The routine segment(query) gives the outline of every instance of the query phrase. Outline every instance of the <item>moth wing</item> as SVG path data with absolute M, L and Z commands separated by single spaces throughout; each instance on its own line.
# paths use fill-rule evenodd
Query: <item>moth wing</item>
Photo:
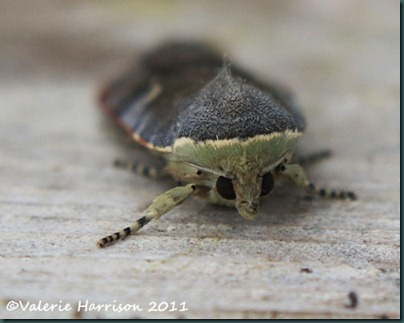
M 189 106 L 188 100 L 193 98 L 194 94 L 215 78 L 223 68 L 224 64 L 222 54 L 206 44 L 197 42 L 171 42 L 163 45 L 145 54 L 136 65 L 131 68 L 121 77 L 105 86 L 99 96 L 100 105 L 104 111 L 112 117 L 118 125 L 134 138 L 137 142 L 150 149 L 165 152 L 171 152 L 171 146 L 176 138 L 173 130 L 181 112 Z M 297 127 L 301 132 L 305 127 L 305 120 L 289 91 L 277 84 L 262 81 L 252 76 L 239 67 L 231 65 L 231 72 L 235 77 L 239 77 L 269 94 L 293 117 Z
M 240 68 L 235 67 L 233 73 L 235 75 L 240 77 L 265 92 L 269 94 L 277 101 L 281 104 L 283 108 L 291 114 L 299 131 L 303 131 L 305 129 L 306 125 L 305 119 L 303 115 L 299 106 L 298 106 L 294 97 L 290 90 L 286 87 L 280 84 L 273 82 L 268 81 L 264 81 L 252 76 L 251 74 Z
M 98 98 L 101 108 L 114 119 L 116 123 L 135 139 L 139 143 L 151 149 L 162 151 L 170 151 L 170 146 L 175 139 L 172 129 L 181 110 L 186 107 L 186 102 L 182 102 L 188 95 L 196 92 L 215 77 L 222 67 L 223 63 L 221 56 L 214 50 L 204 43 L 168 43 L 161 46 L 143 56 L 136 65 L 131 68 L 121 77 L 107 84 L 101 91 Z

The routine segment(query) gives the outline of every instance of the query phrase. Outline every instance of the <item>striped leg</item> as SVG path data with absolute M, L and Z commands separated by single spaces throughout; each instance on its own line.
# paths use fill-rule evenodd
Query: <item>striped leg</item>
M 118 159 L 114 161 L 114 166 L 117 167 L 127 169 L 131 172 L 132 172 L 138 175 L 144 176 L 150 178 L 156 179 L 165 175 L 164 168 L 164 166 L 160 166 L 146 165 L 143 163 L 139 161 L 135 160 L 130 161 Z
M 314 184 L 310 182 L 308 185 L 308 190 L 312 192 L 321 197 L 323 197 L 335 199 L 345 199 L 356 200 L 357 198 L 356 194 L 354 192 L 350 191 L 335 190 L 331 190 L 323 188 L 317 188 Z
M 314 184 L 307 180 L 307 178 L 303 169 L 300 165 L 294 164 L 289 165 L 281 165 L 279 169 L 281 173 L 286 176 L 294 182 L 297 186 L 301 187 L 310 192 L 322 197 L 337 199 L 345 199 L 356 200 L 357 198 L 355 193 L 350 191 L 330 190 L 322 188 L 317 188 Z
M 193 184 L 187 184 L 189 185 L 174 188 L 160 195 L 154 199 L 152 203 L 147 209 L 144 216 L 140 218 L 135 222 L 124 229 L 109 236 L 105 237 L 98 241 L 97 246 L 103 248 L 112 244 L 121 239 L 124 239 L 130 235 L 136 232 L 153 219 L 157 219 L 164 214 L 183 202 L 191 195 L 196 191 L 196 186 Z

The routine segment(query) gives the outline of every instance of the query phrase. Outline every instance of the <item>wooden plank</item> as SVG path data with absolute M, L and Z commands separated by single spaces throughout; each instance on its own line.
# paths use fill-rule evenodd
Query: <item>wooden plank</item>
M 0 112 L 0 267 L 0 318 L 398 318 L 400 314 L 400 270 L 399 87 L 399 12 L 396 3 L 383 1 L 342 1 L 327 3 L 312 1 L 231 2 L 211 1 L 189 5 L 189 1 L 155 2 L 91 2 L 40 1 L 34 13 L 22 0 L 0 2 L 0 79 L 1 89 Z M 301 192 L 287 184 L 277 186 L 273 195 L 262 205 L 260 218 L 252 222 L 244 221 L 234 210 L 219 208 L 196 201 L 188 201 L 126 241 L 104 250 L 96 249 L 96 240 L 138 218 L 152 199 L 171 185 L 171 181 L 155 182 L 112 167 L 113 159 L 128 154 L 111 136 L 93 102 L 94 87 L 105 76 L 115 72 L 140 50 L 169 35 L 190 35 L 216 36 L 237 60 L 264 76 L 279 78 L 294 88 L 305 109 L 310 127 L 301 147 L 309 151 L 331 147 L 334 157 L 309 169 L 310 176 L 316 183 L 355 190 L 361 198 L 356 202 L 305 200 Z M 357 307 L 349 307 L 351 291 L 358 297 Z M 53 311 L 42 311 L 46 303 L 56 305 Z M 24 310 L 22 304 L 37 307 Z M 178 311 L 170 311 L 173 301 Z

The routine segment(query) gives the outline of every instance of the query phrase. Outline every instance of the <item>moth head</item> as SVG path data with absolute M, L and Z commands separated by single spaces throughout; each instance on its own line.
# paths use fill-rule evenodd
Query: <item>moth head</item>
M 229 156 L 222 158 L 214 168 L 207 168 L 200 165 L 190 164 L 190 166 L 197 169 L 208 175 L 209 181 L 207 185 L 212 191 L 214 201 L 229 205 L 234 205 L 237 209 L 240 215 L 249 220 L 254 219 L 258 211 L 260 198 L 265 196 L 271 193 L 274 187 L 275 182 L 274 171 L 276 167 L 289 157 L 290 153 L 288 152 L 269 164 L 265 163 L 267 159 L 260 156 L 248 156 L 244 155 L 236 156 Z
M 213 202 L 220 202 L 227 205 L 234 205 L 242 216 L 247 219 L 253 219 L 258 211 L 260 198 L 267 195 L 273 190 L 275 182 L 274 173 L 275 168 L 286 160 L 292 155 L 300 133 L 289 131 L 267 135 L 259 135 L 246 140 L 235 139 L 223 140 L 211 140 L 200 142 L 186 138 L 182 138 L 176 141 L 171 159 L 184 162 L 211 175 L 206 185 L 217 194 Z
M 245 218 L 250 220 L 254 218 L 258 211 L 260 198 L 269 194 L 273 190 L 275 182 L 274 176 L 270 171 L 265 174 L 257 174 L 252 170 L 245 172 L 237 172 L 230 178 L 223 176 L 219 176 L 217 179 L 215 188 L 217 192 L 223 199 L 233 201 L 235 206 L 240 214 Z

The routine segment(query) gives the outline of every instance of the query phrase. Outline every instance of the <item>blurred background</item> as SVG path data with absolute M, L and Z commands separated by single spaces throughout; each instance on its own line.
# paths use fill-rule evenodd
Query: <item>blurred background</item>
M 77 74 L 98 73 L 143 49 L 155 44 L 159 41 L 174 38 L 208 39 L 220 45 L 236 59 L 265 74 L 269 72 L 304 87 L 308 80 L 301 75 L 310 73 L 310 81 L 316 85 L 323 84 L 332 76 L 333 82 L 345 83 L 352 79 L 351 73 L 359 74 L 368 78 L 377 69 L 382 67 L 391 69 L 381 72 L 390 78 L 373 79 L 374 84 L 380 86 L 396 82 L 395 68 L 389 67 L 387 62 L 397 60 L 397 48 L 387 46 L 395 43 L 398 47 L 397 23 L 399 18 L 398 1 L 347 0 L 337 1 L 306 0 L 270 1 L 263 0 L 241 1 L 234 0 L 170 1 L 157 0 L 143 1 L 74 1 L 35 0 L 29 3 L 23 1 L 1 0 L 1 72 L 11 77 L 33 74 L 37 77 L 60 75 L 73 77 Z M 355 69 L 330 68 L 335 65 L 341 67 L 345 64 Z
M 337 1 L 306 0 L 270 1 L 263 0 L 239 1 L 235 0 L 169 1 L 156 0 L 146 1 L 59 1 L 35 0 L 28 3 L 24 1 L 0 0 L 0 40 L 2 49 L 0 55 L 0 82 L 7 85 L 40 82 L 55 86 L 79 80 L 87 80 L 93 87 L 124 69 L 140 52 L 168 39 L 198 39 L 207 40 L 216 44 L 235 61 L 263 77 L 281 81 L 292 88 L 309 115 L 314 114 L 319 116 L 310 117 L 309 126 L 317 124 L 321 127 L 324 111 L 328 110 L 336 121 L 352 122 L 351 126 L 347 126 L 347 136 L 377 136 L 376 132 L 364 133 L 352 133 L 369 105 L 375 103 L 379 106 L 386 102 L 386 93 L 393 95 L 396 100 L 399 94 L 399 62 L 398 1 L 347 0 Z
M 81 299 L 103 304 L 116 299 L 123 304 L 144 301 L 186 301 L 191 311 L 180 313 L 83 313 L 86 318 L 138 317 L 202 318 L 206 317 L 257 318 L 364 318 L 399 317 L 400 257 L 399 220 L 400 186 L 399 166 L 400 154 L 400 13 L 398 0 L 201 0 L 87 1 L 29 0 L 0 0 L 0 266 L 0 301 L 22 300 L 78 303 Z M 279 81 L 293 90 L 306 116 L 308 129 L 301 144 L 308 152 L 330 147 L 335 155 L 328 161 L 317 165 L 309 174 L 311 179 L 323 186 L 349 189 L 357 192 L 361 200 L 351 204 L 323 202 L 304 203 L 294 188 L 280 188 L 262 208 L 263 216 L 249 224 L 232 212 L 190 201 L 154 223 L 137 236 L 106 250 L 95 249 L 95 241 L 139 216 L 152 199 L 169 186 L 113 169 L 110 162 L 123 154 L 100 124 L 100 113 L 96 108 L 94 97 L 99 85 L 122 71 L 142 52 L 168 39 L 202 39 L 216 44 L 233 60 L 261 77 Z M 74 313 L 6 312 L 1 305 L 0 316 L 12 318 L 71 318 Z M 360 303 L 354 310 L 346 306 L 351 290 L 359 295 Z M 312 275 L 300 270 L 309 267 Z

